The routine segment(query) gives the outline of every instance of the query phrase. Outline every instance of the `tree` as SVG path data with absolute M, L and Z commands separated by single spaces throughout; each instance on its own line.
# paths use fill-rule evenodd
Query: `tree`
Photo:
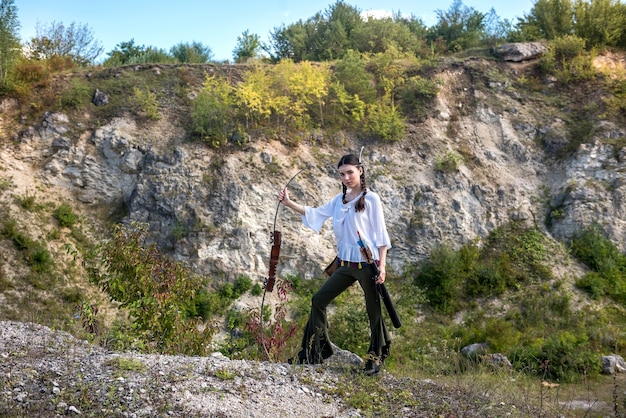
M 202 43 L 194 41 L 192 44 L 184 43 L 180 43 L 174 46 L 170 50 L 170 54 L 180 62 L 183 63 L 195 63 L 200 64 L 209 62 L 213 58 L 213 54 L 211 48 L 202 44 Z
M 437 10 L 438 22 L 432 29 L 430 36 L 431 40 L 435 41 L 439 38 L 445 41 L 448 51 L 456 51 L 468 49 L 478 45 L 480 38 L 484 31 L 484 23 L 485 15 L 470 7 L 465 6 L 461 0 L 455 0 L 448 10 Z
M 617 46 L 621 38 L 626 31 L 626 15 L 617 7 L 621 4 L 612 0 L 593 0 L 590 2 L 581 0 L 577 0 L 574 7 L 575 20 L 574 27 L 575 35 L 586 40 L 588 48 L 595 46 Z
M 397 22 L 392 18 L 370 18 L 352 32 L 352 43 L 358 51 L 364 53 L 368 52 L 375 53 L 385 52 L 389 47 L 394 46 L 398 51 L 415 53 L 421 50 L 423 46 L 422 40 L 412 33 L 410 29 L 406 24 Z
M 17 17 L 17 8 L 14 4 L 13 0 L 2 0 L 0 3 L 0 86 L 5 86 L 15 64 L 18 59 L 21 55 L 20 45 L 18 32 L 20 26 Z
M 285 59 L 289 59 L 296 63 L 306 60 L 313 61 L 329 60 L 340 58 L 347 50 L 352 49 L 354 31 L 363 24 L 359 9 L 349 5 L 340 0 L 323 13 L 319 12 L 305 22 L 299 21 L 294 24 L 274 29 L 270 36 L 270 45 L 264 48 L 276 62 Z
M 338 0 L 336 3 L 328 8 L 319 23 L 319 31 L 316 32 L 315 40 L 316 50 L 316 56 L 310 59 L 325 60 L 330 60 L 340 58 L 348 50 L 353 48 L 353 32 L 363 24 L 363 20 L 359 9 L 346 3 L 342 0 Z
M 496 13 L 495 9 L 491 8 L 489 12 L 485 17 L 485 30 L 483 36 L 483 41 L 488 47 L 493 47 L 507 39 L 509 34 L 512 29 L 512 25 L 510 21 L 506 19 L 502 20 L 500 18 Z
M 366 68 L 367 62 L 360 53 L 353 51 L 348 51 L 341 60 L 337 61 L 333 75 L 336 81 L 340 83 L 348 94 L 353 96 L 358 95 L 361 100 L 368 104 L 372 104 L 376 101 L 377 93 L 373 83 L 373 76 L 367 73 Z
M 246 123 L 246 129 L 248 129 L 251 122 L 254 126 L 268 122 L 272 113 L 272 106 L 274 95 L 271 87 L 272 81 L 271 76 L 267 68 L 272 68 L 263 66 L 256 65 L 250 71 L 246 71 L 243 75 L 243 80 L 237 84 L 235 94 Z
M 132 39 L 127 42 L 123 42 L 117 45 L 114 50 L 108 53 L 109 57 L 103 64 L 107 66 L 118 66 L 128 64 L 132 59 L 141 55 L 146 51 L 146 46 L 139 46 L 135 45 L 134 39 Z
M 37 25 L 36 32 L 36 36 L 31 39 L 29 44 L 30 48 L 31 57 L 40 60 L 47 59 L 53 56 L 68 57 L 80 66 L 86 66 L 95 62 L 97 58 L 103 51 L 103 47 L 99 41 L 95 40 L 93 32 L 89 26 L 85 24 L 77 24 L 73 22 L 66 28 L 62 22 L 54 21 L 48 25 L 44 26 Z
M 270 34 L 270 41 L 268 45 L 264 45 L 263 48 L 270 56 L 274 62 L 278 62 L 284 59 L 288 59 L 297 62 L 304 60 L 309 55 L 311 34 L 315 32 L 315 27 L 309 21 L 305 22 L 299 21 L 288 26 L 275 27 Z
M 250 34 L 248 30 L 245 30 L 237 39 L 237 44 L 233 52 L 233 56 L 236 63 L 241 63 L 245 62 L 249 59 L 259 58 L 261 47 L 260 37 L 256 34 Z
M 572 34 L 573 30 L 574 16 L 574 9 L 570 0 L 537 0 L 529 14 L 522 19 L 518 25 L 519 30 L 524 34 L 523 39 L 534 40 L 541 38 L 550 40 Z

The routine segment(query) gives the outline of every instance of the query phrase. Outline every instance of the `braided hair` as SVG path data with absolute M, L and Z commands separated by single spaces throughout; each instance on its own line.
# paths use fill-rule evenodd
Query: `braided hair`
M 361 187 L 362 191 L 362 195 L 359 199 L 355 205 L 355 211 L 360 212 L 365 210 L 365 195 L 367 194 L 367 190 L 365 178 L 365 170 L 363 165 L 357 156 L 353 154 L 343 155 L 339 161 L 337 168 L 341 167 L 343 165 L 353 165 L 362 169 L 360 177 Z M 343 192 L 342 201 L 344 204 L 347 203 L 346 197 L 347 189 L 346 185 L 342 183 L 342 188 Z

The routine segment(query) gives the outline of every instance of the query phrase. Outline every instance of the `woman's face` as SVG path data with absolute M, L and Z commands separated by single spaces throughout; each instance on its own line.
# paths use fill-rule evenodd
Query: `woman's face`
M 345 164 L 338 168 L 340 178 L 343 184 L 348 188 L 352 189 L 360 185 L 360 177 L 362 173 L 362 168 L 352 165 Z

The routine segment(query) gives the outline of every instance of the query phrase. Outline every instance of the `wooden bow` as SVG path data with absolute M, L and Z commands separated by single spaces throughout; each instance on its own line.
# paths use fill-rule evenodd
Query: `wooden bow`
M 277 218 L 281 202 L 279 200 L 276 210 L 274 219 L 273 230 L 270 239 L 270 243 L 272 244 L 270 256 L 269 271 L 265 283 L 265 291 L 271 293 L 275 284 L 276 270 L 280 254 L 281 240 L 281 232 L 276 229 Z M 300 170 L 290 179 L 283 189 L 286 190 L 289 185 L 302 170 Z
M 263 324 L 264 304 L 267 292 L 272 292 L 274 287 L 276 276 L 276 270 L 280 254 L 281 240 L 281 232 L 276 229 L 277 217 L 281 202 L 279 200 L 276 210 L 274 218 L 273 230 L 270 237 L 270 243 L 272 244 L 270 258 L 268 277 L 265 279 L 264 291 L 261 304 L 261 308 L 259 318 L 260 332 L 260 336 L 263 347 L 268 359 L 271 359 L 269 351 L 265 339 L 265 332 Z M 300 173 L 304 170 L 300 170 L 288 181 L 283 190 L 286 190 L 289 185 L 299 173 Z

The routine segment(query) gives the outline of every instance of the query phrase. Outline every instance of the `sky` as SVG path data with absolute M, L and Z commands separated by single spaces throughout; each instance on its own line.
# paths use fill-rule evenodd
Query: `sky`
M 20 37 L 24 43 L 35 36 L 37 25 L 44 27 L 53 22 L 61 23 L 66 27 L 73 23 L 90 28 L 95 38 L 105 49 L 98 61 L 106 59 L 108 53 L 121 43 L 133 40 L 137 46 L 154 46 L 169 52 L 171 47 L 181 43 L 199 42 L 211 50 L 216 61 L 232 60 L 238 37 L 244 32 L 258 35 L 262 42 L 268 42 L 271 31 L 283 25 L 287 26 L 300 20 L 305 21 L 317 13 L 327 11 L 337 0 L 175 0 L 171 1 L 147 0 L 14 0 L 20 25 Z M 436 23 L 436 10 L 448 10 L 454 1 L 439 2 L 408 0 L 345 0 L 346 4 L 353 6 L 364 12 L 399 12 L 404 16 L 420 17 L 428 27 Z M 492 7 L 500 18 L 517 22 L 517 17 L 522 17 L 530 12 L 536 0 L 523 0 L 500 2 L 493 0 L 463 0 L 464 5 L 482 13 L 488 13 Z

